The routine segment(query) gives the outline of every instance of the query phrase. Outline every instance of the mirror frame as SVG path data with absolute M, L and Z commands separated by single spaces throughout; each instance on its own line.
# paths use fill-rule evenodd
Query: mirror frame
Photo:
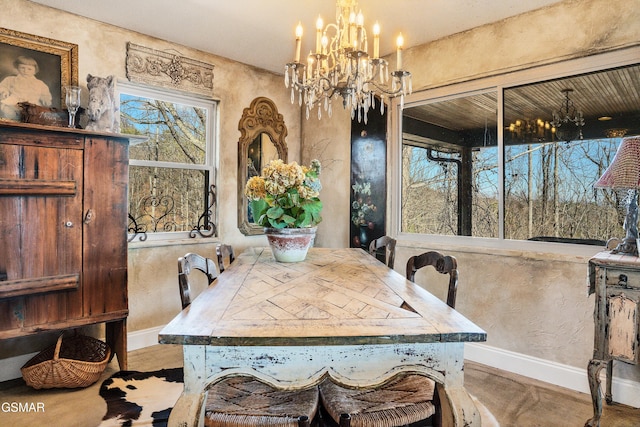
M 284 120 L 283 115 L 279 113 L 274 102 L 267 97 L 258 97 L 253 100 L 248 108 L 244 109 L 238 127 L 241 134 L 238 143 L 238 169 L 237 173 L 238 185 L 238 227 L 244 235 L 257 235 L 264 234 L 264 228 L 257 224 L 248 222 L 247 214 L 249 206 L 248 200 L 244 193 L 247 180 L 247 169 L 248 149 L 257 136 L 263 133 L 267 134 L 277 150 L 278 155 L 284 162 L 288 162 L 288 149 L 285 139 L 288 132 Z

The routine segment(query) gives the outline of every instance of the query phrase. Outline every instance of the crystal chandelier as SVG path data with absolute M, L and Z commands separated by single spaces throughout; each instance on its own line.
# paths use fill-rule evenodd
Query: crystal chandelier
M 569 95 L 574 90 L 569 88 L 561 90 L 565 95 L 565 99 L 559 111 L 555 111 L 552 113 L 553 119 L 550 123 L 556 130 L 556 134 L 559 139 L 568 142 L 575 139 L 583 139 L 582 128 L 585 124 L 582 112 L 575 107 L 574 103 L 570 100 Z
M 388 61 L 379 57 L 379 44 L 380 28 L 377 22 L 373 28 L 373 55 L 368 54 L 368 39 L 362 12 L 357 10 L 357 0 L 337 0 L 336 9 L 336 23 L 330 23 L 325 28 L 322 18 L 318 18 L 316 25 L 316 35 L 315 52 L 310 52 L 307 58 L 306 64 L 300 62 L 302 27 L 299 23 L 296 29 L 296 46 L 295 61 L 285 65 L 285 86 L 291 89 L 291 100 L 294 104 L 296 92 L 298 93 L 298 102 L 305 105 L 307 120 L 313 108 L 317 108 L 318 119 L 322 118 L 322 108 L 331 116 L 332 110 L 332 98 L 342 96 L 343 107 L 351 109 L 351 118 L 358 117 L 358 121 L 367 122 L 367 114 L 370 108 L 375 108 L 375 96 L 380 96 L 380 112 L 384 113 L 384 97 L 400 96 L 403 104 L 404 96 L 411 93 L 411 73 L 402 69 L 402 53 L 403 39 L 401 33 L 397 39 L 397 51 L 396 70 L 391 73 L 391 81 L 389 81 Z

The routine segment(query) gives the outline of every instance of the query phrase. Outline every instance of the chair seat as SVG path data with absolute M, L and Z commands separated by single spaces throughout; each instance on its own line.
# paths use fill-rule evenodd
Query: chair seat
M 433 401 L 435 386 L 435 382 L 425 376 L 414 374 L 408 374 L 399 376 L 387 383 L 375 388 L 359 389 L 352 389 L 344 387 L 327 380 L 320 384 L 320 394 L 323 405 L 328 414 L 338 423 L 342 414 L 349 414 L 351 418 L 350 427 L 390 427 L 401 426 L 423 420 L 432 416 L 436 409 Z
M 294 391 L 278 390 L 258 380 L 248 377 L 232 377 L 215 384 L 209 389 L 205 409 L 205 426 L 261 426 L 298 427 L 300 416 L 307 416 L 309 421 L 313 420 L 316 414 L 319 402 L 319 395 L 317 386 L 307 390 Z

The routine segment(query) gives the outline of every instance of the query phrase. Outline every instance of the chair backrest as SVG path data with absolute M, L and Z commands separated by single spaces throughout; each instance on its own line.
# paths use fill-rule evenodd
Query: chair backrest
M 414 282 L 415 274 L 418 269 L 428 266 L 433 266 L 437 272 L 449 275 L 449 282 L 447 298 L 447 303 L 450 307 L 455 308 L 458 278 L 457 261 L 455 257 L 451 256 L 446 256 L 436 251 L 429 251 L 416 256 L 411 256 L 407 262 L 406 273 L 406 278 Z
M 232 263 L 235 259 L 234 251 L 232 245 L 223 244 L 217 244 L 216 249 L 217 258 L 218 262 L 219 272 L 222 273 L 228 265 Z
M 373 256 L 377 258 L 378 250 L 382 248 L 384 249 L 384 261 L 386 265 L 390 268 L 394 268 L 395 254 L 396 240 L 388 236 L 383 236 L 379 238 L 374 240 L 370 244 L 369 249 L 369 253 Z
M 179 288 L 182 306 L 183 309 L 187 307 L 191 302 L 191 284 L 189 278 L 189 276 L 194 269 L 200 271 L 206 275 L 209 285 L 217 278 L 217 270 L 214 261 L 210 259 L 194 253 L 187 253 L 185 256 L 178 259 L 178 276 Z

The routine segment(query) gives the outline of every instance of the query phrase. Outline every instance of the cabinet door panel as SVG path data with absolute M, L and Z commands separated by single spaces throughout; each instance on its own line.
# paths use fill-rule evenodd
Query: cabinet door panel
M 102 139 L 94 137 L 86 140 L 85 153 L 85 168 L 92 172 L 86 176 L 85 187 L 85 206 L 83 267 L 85 300 L 84 305 L 85 313 L 93 315 L 110 312 L 124 312 L 128 309 L 127 290 L 127 230 L 128 140 Z
M 640 327 L 640 291 L 616 288 L 607 288 L 607 310 L 609 318 L 609 324 L 607 338 L 607 349 L 609 356 L 625 361 L 629 363 L 636 364 L 640 361 L 640 356 L 638 352 L 638 340 L 640 337 L 639 325 Z
M 82 150 L 2 144 L 0 148 L 0 229 L 0 300 L 11 319 L 2 318 L 0 328 L 25 327 L 82 316 L 82 295 L 79 285 L 81 275 L 82 209 Z

